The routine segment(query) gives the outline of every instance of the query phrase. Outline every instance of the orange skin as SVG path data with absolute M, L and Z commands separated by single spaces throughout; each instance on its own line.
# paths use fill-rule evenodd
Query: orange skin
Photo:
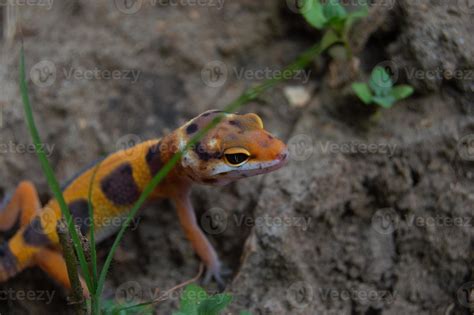
M 241 115 L 220 113 L 219 111 L 207 111 L 164 138 L 146 141 L 128 149 L 117 152 L 81 173 L 63 189 L 63 194 L 76 223 L 84 234 L 88 234 L 89 227 L 87 202 L 93 173 L 97 169 L 93 182 L 91 200 L 94 207 L 94 223 L 97 243 L 114 233 L 121 225 L 111 223 L 114 218 L 121 218 L 127 215 L 146 185 L 166 162 L 177 152 L 183 149 L 189 139 L 200 129 L 206 126 L 217 115 L 222 115 L 223 119 L 195 146 L 186 152 L 181 160 L 156 188 L 149 199 L 169 198 L 175 204 L 180 222 L 186 236 L 190 241 L 195 251 L 207 267 L 205 282 L 213 278 L 222 286 L 221 265 L 216 252 L 198 225 L 190 199 L 190 192 L 193 184 L 223 185 L 241 178 L 267 173 L 278 169 L 286 164 L 288 155 L 286 145 L 263 129 L 263 124 L 260 118 L 254 114 Z M 20 226 L 8 241 L 0 246 L 0 282 L 5 281 L 27 267 L 37 265 L 63 286 L 70 289 L 70 284 L 56 231 L 56 225 L 61 213 L 57 200 L 51 199 L 42 209 L 34 185 L 30 182 L 24 181 L 19 184 L 14 194 L 0 213 L 0 231 L 6 231 Z

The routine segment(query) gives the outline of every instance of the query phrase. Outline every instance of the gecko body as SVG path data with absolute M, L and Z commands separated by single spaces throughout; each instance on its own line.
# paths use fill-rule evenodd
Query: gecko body
M 120 228 L 120 219 L 125 218 L 149 182 L 171 158 L 178 151 L 184 149 L 190 140 L 198 131 L 206 126 L 218 115 L 222 115 L 222 120 L 197 143 L 186 151 L 178 163 L 154 190 L 150 196 L 149 201 L 164 198 L 170 199 L 174 204 L 183 230 L 198 255 L 207 267 L 206 280 L 213 278 L 222 285 L 221 265 L 215 250 L 199 227 L 190 199 L 191 188 L 194 184 L 223 185 L 242 178 L 266 173 L 279 169 L 287 162 L 288 152 L 286 145 L 265 130 L 261 118 L 255 114 L 227 114 L 212 109 L 198 116 L 163 138 L 146 141 L 124 150 L 119 151 L 92 165 L 76 176 L 63 187 L 63 195 L 76 224 L 84 235 L 89 235 L 90 229 L 88 200 L 90 191 L 92 204 L 94 208 L 94 224 L 97 243 L 103 240 Z M 15 192 L 0 211 L 0 231 L 15 230 L 12 236 L 0 246 L 0 282 L 4 282 L 28 267 L 38 266 L 66 288 L 71 288 L 65 263 L 61 253 L 56 227 L 61 214 L 58 202 L 54 198 L 42 207 L 35 188 L 31 182 L 23 181 L 18 186 Z

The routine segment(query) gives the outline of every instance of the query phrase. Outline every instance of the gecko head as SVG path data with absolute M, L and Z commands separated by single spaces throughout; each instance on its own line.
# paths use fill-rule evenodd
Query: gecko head
M 252 113 L 248 114 L 227 114 L 214 110 L 208 111 L 193 119 L 181 128 L 179 134 L 181 146 L 191 140 L 201 129 L 206 127 L 217 115 L 222 115 L 222 120 L 197 143 L 184 153 L 181 163 L 186 176 L 190 177 L 193 181 L 213 185 L 223 185 L 238 179 L 271 172 L 280 168 L 286 164 L 288 157 L 288 150 L 285 144 L 265 130 L 262 121 L 258 115 Z

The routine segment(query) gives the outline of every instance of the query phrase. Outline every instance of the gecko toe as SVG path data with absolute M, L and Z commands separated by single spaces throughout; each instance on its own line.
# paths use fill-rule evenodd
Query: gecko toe
M 231 274 L 232 272 L 230 269 L 226 268 L 216 268 L 218 269 L 212 268 L 208 268 L 202 282 L 203 285 L 207 285 L 214 279 L 218 286 L 218 290 L 221 292 L 225 289 L 226 285 L 226 281 L 224 281 L 223 276 L 227 276 Z

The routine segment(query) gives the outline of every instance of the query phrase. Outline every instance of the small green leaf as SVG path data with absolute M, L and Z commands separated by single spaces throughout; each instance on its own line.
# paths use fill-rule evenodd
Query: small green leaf
M 373 69 L 369 82 L 369 85 L 375 95 L 380 96 L 387 96 L 391 90 L 393 86 L 393 82 L 388 73 L 384 68 L 378 66 Z
M 213 296 L 201 302 L 201 303 L 198 308 L 198 315 L 217 315 L 230 304 L 232 300 L 232 296 L 228 294 L 219 294 L 214 296 Z
M 380 106 L 384 108 L 391 108 L 396 101 L 395 97 L 391 96 L 393 95 L 388 95 L 386 96 L 375 96 L 373 97 L 373 101 Z
M 391 94 L 396 100 L 401 100 L 406 98 L 410 96 L 414 92 L 414 88 L 408 85 L 399 85 L 397 86 L 396 86 L 392 89 Z
M 353 83 L 352 86 L 353 91 L 354 91 L 361 101 L 362 101 L 366 104 L 371 104 L 372 102 L 373 96 L 371 91 L 367 83 Z
M 319 0 L 304 0 L 303 4 L 300 10 L 301 13 L 309 24 L 318 29 L 323 29 L 327 22 L 327 20 L 323 12 L 323 8 Z
M 324 5 L 323 6 L 323 11 L 324 15 L 328 20 L 332 20 L 334 19 L 338 20 L 345 19 L 347 16 L 347 12 L 345 8 L 340 4 L 338 0 L 328 0 L 326 4 Z
M 208 298 L 208 296 L 204 289 L 194 284 L 191 284 L 186 287 L 182 294 L 180 301 L 180 308 L 178 314 L 182 313 L 188 315 L 198 315 L 198 308 L 201 303 Z

